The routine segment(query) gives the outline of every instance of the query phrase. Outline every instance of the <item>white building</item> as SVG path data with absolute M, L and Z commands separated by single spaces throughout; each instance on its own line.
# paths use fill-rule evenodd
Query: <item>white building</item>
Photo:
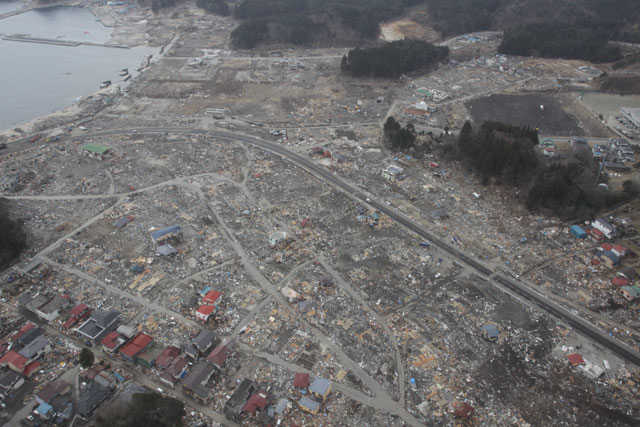
M 601 218 L 597 218 L 599 219 L 594 220 L 591 225 L 603 233 L 608 240 L 615 236 L 616 232 L 616 228 L 607 221 Z
M 636 128 L 640 128 L 640 108 L 639 108 L 622 107 L 620 110 L 623 117 L 630 121 Z

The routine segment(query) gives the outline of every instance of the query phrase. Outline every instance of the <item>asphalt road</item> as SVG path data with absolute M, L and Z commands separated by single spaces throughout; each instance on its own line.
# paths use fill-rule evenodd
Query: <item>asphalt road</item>
M 520 296 L 561 321 L 580 333 L 608 349 L 627 362 L 640 366 L 640 353 L 552 301 L 522 283 L 514 281 L 492 270 L 455 247 L 443 241 L 422 227 L 410 218 L 389 206 L 376 200 L 369 194 L 347 183 L 324 167 L 318 165 L 301 155 L 291 151 L 280 145 L 244 134 L 200 129 L 168 128 L 156 128 L 108 130 L 62 138 L 61 142 L 70 139 L 76 140 L 104 136 L 138 133 L 160 133 L 197 134 L 209 136 L 217 139 L 248 144 L 258 147 L 282 156 L 319 179 L 329 183 L 356 199 L 368 204 L 425 240 L 438 247 L 482 275 L 492 280 L 509 291 Z M 7 148 L 11 151 L 16 151 L 17 146 Z

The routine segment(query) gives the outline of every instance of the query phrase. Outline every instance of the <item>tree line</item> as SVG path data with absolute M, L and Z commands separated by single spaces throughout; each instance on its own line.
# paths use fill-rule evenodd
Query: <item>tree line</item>
M 381 46 L 366 49 L 356 48 L 350 51 L 343 57 L 341 67 L 342 71 L 357 77 L 385 77 L 397 78 L 403 74 L 429 68 L 447 58 L 450 50 L 446 46 L 442 47 L 418 40 L 405 39 L 388 43 Z
M 475 130 L 469 122 L 465 123 L 458 138 L 443 147 L 443 155 L 448 159 L 462 161 L 463 165 L 480 175 L 482 184 L 509 185 L 520 189 L 525 195 L 526 206 L 530 211 L 545 210 L 560 216 L 570 218 L 595 215 L 603 209 L 636 198 L 640 195 L 640 187 L 631 181 L 625 181 L 621 191 L 604 191 L 597 186 L 596 178 L 598 165 L 594 162 L 590 149 L 579 149 L 566 161 L 547 164 L 540 159 L 540 154 L 534 149 L 538 143 L 537 131 L 498 122 L 488 121 Z
M 5 198 L 0 198 L 0 268 L 6 267 L 15 259 L 19 256 L 26 247 L 26 235 L 23 229 L 22 222 L 10 218 L 9 203 Z
M 592 30 L 606 34 L 607 39 L 638 43 L 640 39 L 640 29 L 637 24 L 640 20 L 640 2 L 625 0 L 425 0 L 436 29 L 446 36 L 486 30 L 504 30 L 520 27 L 532 23 L 560 22 L 568 26 L 574 26 L 582 30 Z
M 498 49 L 500 53 L 512 55 L 575 59 L 581 59 L 596 63 L 614 62 L 621 58 L 621 52 L 619 46 L 612 46 L 608 44 L 608 35 L 604 29 L 585 28 L 560 22 L 545 22 L 516 27 L 504 31 L 504 37 Z
M 234 16 L 243 22 L 231 33 L 232 44 L 237 48 L 252 48 L 262 43 L 289 43 L 301 45 L 309 45 L 322 42 L 326 43 L 344 38 L 360 40 L 375 39 L 379 33 L 379 23 L 400 15 L 406 7 L 420 3 L 424 0 L 243 0 L 236 6 Z

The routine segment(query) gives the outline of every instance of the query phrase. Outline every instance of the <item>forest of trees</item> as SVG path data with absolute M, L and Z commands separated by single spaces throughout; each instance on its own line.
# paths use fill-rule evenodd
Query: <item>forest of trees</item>
M 614 62 L 621 58 L 620 47 L 608 45 L 608 35 L 606 31 L 576 26 L 558 22 L 546 22 L 525 25 L 521 27 L 516 27 L 505 31 L 503 40 L 498 49 L 500 53 L 512 55 L 575 59 L 581 59 L 596 63 Z
M 576 26 L 583 30 L 605 31 L 608 39 L 640 43 L 640 28 L 636 25 L 640 20 L 640 2 L 625 0 L 425 0 L 430 15 L 434 20 L 435 28 L 446 36 L 484 30 L 503 30 L 520 27 L 530 23 L 559 22 Z
M 183 425 L 182 419 L 186 413 L 182 402 L 176 399 L 170 397 L 166 397 L 154 392 L 148 393 L 139 393 L 133 394 L 131 403 L 126 403 L 121 401 L 111 406 L 109 409 L 102 412 L 96 417 L 95 423 L 96 427 L 173 427 Z
M 408 124 L 406 127 L 402 127 L 391 115 L 386 121 L 383 128 L 385 142 L 393 151 L 406 151 L 413 147 L 416 137 L 415 129 L 412 124 Z
M 228 4 L 225 0 L 196 0 L 196 6 L 209 12 L 222 16 L 230 16 L 230 10 Z
M 546 210 L 566 218 L 595 215 L 603 209 L 639 197 L 640 188 L 630 181 L 625 182 L 621 191 L 604 191 L 596 185 L 597 166 L 594 162 L 590 150 L 579 150 L 567 161 L 553 163 L 549 165 L 542 161 L 535 149 L 538 142 L 537 131 L 527 128 L 522 128 L 497 122 L 487 121 L 474 131 L 469 122 L 465 123 L 457 140 L 445 146 L 444 153 L 447 158 L 462 161 L 464 165 L 480 175 L 483 184 L 507 184 L 523 190 L 526 197 L 526 205 L 529 210 Z
M 379 33 L 379 24 L 383 21 L 388 20 L 400 15 L 406 7 L 420 3 L 424 0 L 243 0 L 235 9 L 235 17 L 243 21 L 231 35 L 234 46 L 238 48 L 251 48 L 260 43 L 282 42 L 303 45 L 309 45 L 320 42 L 331 43 L 337 40 L 348 38 L 358 40 L 375 39 Z
M 8 266 L 13 260 L 19 256 L 26 246 L 26 236 L 22 228 L 22 224 L 10 218 L 9 203 L 6 199 L 0 198 L 0 269 Z
M 355 48 L 342 58 L 342 71 L 358 77 L 387 77 L 396 78 L 406 73 L 426 69 L 431 67 L 447 58 L 449 54 L 449 47 L 439 47 L 423 41 L 405 39 L 388 43 L 381 46 L 365 49 Z

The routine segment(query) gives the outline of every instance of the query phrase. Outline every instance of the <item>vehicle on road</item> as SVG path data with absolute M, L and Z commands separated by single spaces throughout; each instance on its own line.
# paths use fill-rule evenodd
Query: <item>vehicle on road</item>
M 429 242 L 425 241 L 421 242 L 420 241 L 420 246 L 423 247 L 427 248 L 431 246 Z

